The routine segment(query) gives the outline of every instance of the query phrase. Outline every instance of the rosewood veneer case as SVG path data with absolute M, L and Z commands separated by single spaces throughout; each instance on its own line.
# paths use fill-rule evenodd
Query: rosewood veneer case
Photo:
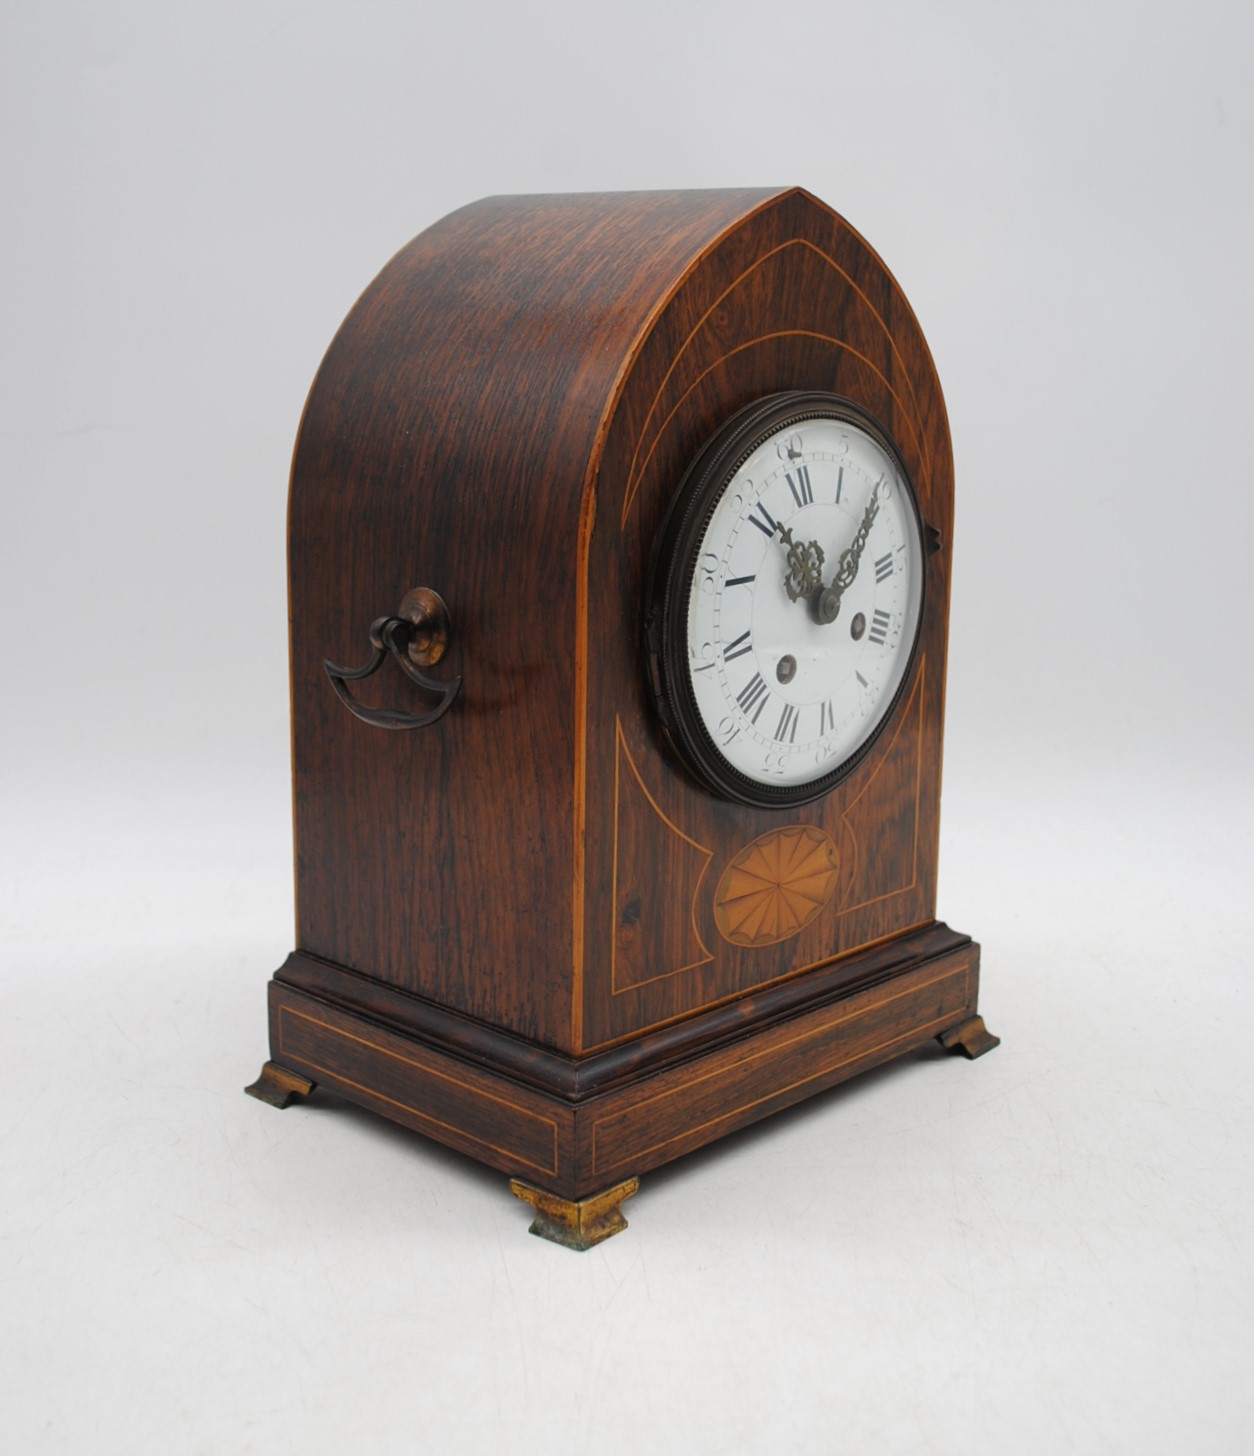
M 939 380 L 911 307 L 876 254 L 839 215 L 796 189 L 487 198 L 438 221 L 392 259 L 351 310 L 319 369 L 298 431 L 290 487 L 289 556 L 297 945 L 269 985 L 270 1059 L 249 1092 L 280 1107 L 326 1087 L 507 1174 L 545 1236 L 582 1248 L 625 1226 L 619 1206 L 649 1170 L 935 1038 L 974 1057 L 995 1044 L 977 1013 L 979 946 L 935 918 L 953 483 L 951 445 Z M 646 602 L 661 531 L 703 445 L 756 400 L 837 398 L 876 423 L 913 493 L 927 551 L 916 639 L 900 691 L 858 758 L 820 798 L 783 806 L 730 799 L 694 776 L 662 714 Z

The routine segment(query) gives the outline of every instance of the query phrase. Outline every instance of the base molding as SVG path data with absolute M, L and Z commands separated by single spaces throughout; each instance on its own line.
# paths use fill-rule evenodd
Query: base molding
M 368 978 L 319 962 L 317 992 L 292 983 L 306 957 L 291 956 L 269 987 L 271 1061 L 250 1092 L 279 1106 L 319 1084 L 508 1174 L 529 1189 L 577 1204 L 864 1071 L 939 1038 L 976 1056 L 979 949 L 975 943 L 937 923 L 865 952 L 791 982 L 736 1002 L 731 1023 L 721 1009 L 590 1058 L 578 1059 L 478 1026 L 474 1051 L 465 1044 L 471 1022 L 439 1008 L 421 1032 L 415 1023 L 429 1006 L 410 996 L 404 1023 L 382 1014 L 374 994 L 349 998 Z M 440 1034 L 449 1018 L 459 1022 L 453 1037 Z M 997 1042 L 979 1025 L 988 1049 Z
M 645 1031 L 613 1045 L 577 1053 L 543 1045 L 302 950 L 292 951 L 273 980 L 357 1013 L 477 1065 L 488 1065 L 506 1077 L 575 1103 L 740 1038 L 747 1027 L 758 1028 L 795 1015 L 813 1005 L 885 983 L 905 971 L 961 951 L 970 951 L 978 968 L 978 945 L 939 921 L 929 923 L 673 1023 Z

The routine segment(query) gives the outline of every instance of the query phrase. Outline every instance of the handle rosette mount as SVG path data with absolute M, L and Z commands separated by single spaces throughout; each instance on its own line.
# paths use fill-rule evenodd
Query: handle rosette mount
M 417 588 L 407 593 L 395 615 L 376 618 L 369 631 L 373 655 L 364 666 L 352 670 L 325 659 L 324 667 L 334 691 L 351 713 L 362 721 L 385 729 L 406 730 L 430 725 L 444 715 L 460 691 L 463 679 L 459 676 L 445 683 L 430 677 L 420 670 L 438 663 L 446 651 L 452 629 L 447 605 L 437 592 L 428 588 Z M 440 699 L 428 713 L 413 714 L 394 709 L 368 707 L 354 698 L 346 684 L 374 675 L 389 653 L 410 680 Z

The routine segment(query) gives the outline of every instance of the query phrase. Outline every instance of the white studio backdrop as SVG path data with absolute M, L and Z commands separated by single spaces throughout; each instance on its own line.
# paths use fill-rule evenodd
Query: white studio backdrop
M 1251 931 L 1251 402 L 1254 398 L 1254 12 L 1244 3 L 670 4 L 75 3 L 7 1 L 0 10 L 0 159 L 4 196 L 0 512 L 0 826 L 0 1438 L 24 1451 L 472 1450 L 631 1440 L 669 1451 L 1246 1451 L 1254 1441 Z M 499 1178 L 338 1103 L 278 1114 L 239 1095 L 265 1055 L 264 983 L 292 943 L 283 515 L 291 444 L 313 370 L 355 296 L 399 246 L 446 212 L 487 193 L 756 185 L 800 183 L 846 216 L 884 257 L 918 312 L 947 392 L 958 485 L 939 913 L 985 944 L 982 1007 L 1004 1046 L 974 1066 L 922 1058 L 852 1085 L 646 1180 L 624 1236 L 577 1260 L 532 1239 Z

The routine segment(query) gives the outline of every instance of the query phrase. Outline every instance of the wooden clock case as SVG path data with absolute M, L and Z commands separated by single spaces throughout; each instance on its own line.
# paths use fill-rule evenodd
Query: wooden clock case
M 936 1037 L 974 1056 L 994 1044 L 977 1014 L 979 947 L 934 918 L 954 478 L 946 415 L 936 371 L 910 306 L 879 258 L 839 216 L 800 189 L 487 198 L 448 216 L 404 247 L 363 294 L 332 343 L 311 390 L 296 442 L 290 493 L 289 548 L 297 947 L 269 984 L 271 1058 L 252 1092 L 282 1106 L 320 1084 L 507 1173 L 537 1210 L 536 1231 L 582 1247 L 624 1225 L 617 1208 L 641 1173 Z M 869 411 L 898 443 L 931 540 L 919 650 L 892 718 L 865 759 L 825 798 L 787 812 L 718 799 L 687 775 L 659 728 L 643 647 L 644 588 L 660 522 L 689 461 L 722 422 L 748 402 L 782 390 L 830 390 Z M 434 699 L 386 654 L 374 674 L 334 687 L 325 664 L 366 659 L 369 629 L 419 586 L 440 593 L 452 623 L 446 655 L 427 675 L 462 689 L 437 722 L 399 731 L 346 710 L 345 696 L 382 716 L 424 716 Z

